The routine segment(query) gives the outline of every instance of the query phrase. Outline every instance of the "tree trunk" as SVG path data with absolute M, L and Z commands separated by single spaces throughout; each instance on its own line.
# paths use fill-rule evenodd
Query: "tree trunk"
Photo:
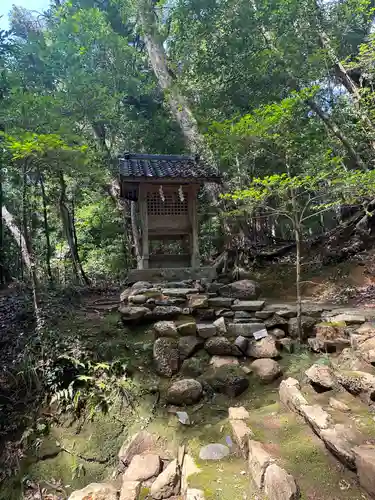
M 30 266 L 29 268 L 32 288 L 34 311 L 38 330 L 42 327 L 43 323 L 39 306 L 38 289 L 38 283 L 34 259 L 33 260 L 32 244 L 29 232 L 29 223 L 28 219 L 29 213 L 28 192 L 27 194 L 28 180 L 27 172 L 28 165 L 28 161 L 26 158 L 22 164 L 22 214 L 23 236 L 24 244 L 29 258 Z M 22 233 L 18 234 L 22 239 Z
M 71 203 L 72 205 L 71 224 L 74 242 L 74 246 L 76 253 L 76 261 L 81 275 L 86 285 L 90 286 L 90 281 L 84 271 L 79 255 L 78 248 L 79 248 L 78 244 L 78 240 L 76 231 L 75 220 L 75 211 L 73 199 Z
M 362 160 L 360 156 L 355 150 L 351 144 L 349 140 L 341 130 L 337 124 L 324 112 L 316 102 L 309 98 L 306 103 L 310 106 L 311 110 L 315 112 L 324 123 L 327 129 L 340 141 L 347 151 L 349 155 L 355 163 L 357 167 L 362 169 L 366 169 L 366 167 Z
M 31 274 L 32 260 L 30 254 L 29 254 L 25 239 L 20 229 L 17 225 L 12 214 L 8 210 L 4 205 L 1 207 L 2 219 L 9 231 L 12 235 L 18 247 L 20 247 L 22 259 L 25 266 Z
M 138 269 L 142 258 L 140 249 L 139 236 L 136 213 L 136 205 L 134 201 L 131 201 L 131 218 L 132 234 L 133 238 L 134 246 L 135 257 L 137 262 Z
M 61 170 L 59 173 L 60 188 L 59 205 L 60 214 L 64 233 L 66 237 L 70 252 L 72 263 L 73 271 L 75 276 L 77 280 L 88 285 L 89 283 L 85 274 L 80 272 L 81 267 L 80 263 L 79 258 L 77 250 L 75 243 L 74 234 L 71 215 L 67 207 L 66 202 L 66 185 L 63 173 Z
M 213 165 L 215 164 L 213 153 L 207 145 L 203 135 L 200 133 L 197 122 L 185 98 L 179 91 L 172 75 L 168 67 L 166 54 L 156 26 L 155 17 L 152 0 L 139 0 L 139 6 L 140 16 L 144 34 L 144 39 L 150 62 L 160 87 L 165 93 L 172 115 L 180 126 L 182 132 L 189 149 L 194 153 L 200 154 L 204 160 Z
M 297 328 L 300 341 L 302 342 L 303 338 L 302 337 L 302 307 L 301 284 L 301 233 L 299 225 L 298 226 L 298 222 L 295 229 L 296 251 L 296 291 L 297 313 Z
M 51 251 L 49 223 L 48 221 L 47 200 L 45 190 L 44 182 L 43 177 L 39 172 L 39 182 L 41 190 L 42 198 L 43 211 L 44 231 L 46 243 L 46 264 L 48 277 L 51 282 L 53 279 L 51 268 L 51 256 L 52 252 Z
M 130 267 L 130 262 L 128 261 L 128 257 L 131 253 L 131 242 L 129 237 L 128 216 L 128 207 L 125 200 L 121 199 L 120 194 L 120 185 L 118 180 L 112 180 L 111 184 L 106 189 L 118 210 L 122 215 L 123 224 L 124 244 L 124 254 L 127 261 L 127 267 Z

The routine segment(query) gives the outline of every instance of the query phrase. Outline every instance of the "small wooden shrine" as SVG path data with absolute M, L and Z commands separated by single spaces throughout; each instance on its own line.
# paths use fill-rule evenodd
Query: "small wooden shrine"
M 220 182 L 219 174 L 215 169 L 203 163 L 198 157 L 167 155 L 135 154 L 126 153 L 119 158 L 119 169 L 121 196 L 126 199 L 136 202 L 138 222 L 140 229 L 140 243 L 141 257 L 138 262 L 138 269 L 165 268 L 187 268 L 197 269 L 200 265 L 198 240 L 197 195 L 201 184 L 205 182 Z

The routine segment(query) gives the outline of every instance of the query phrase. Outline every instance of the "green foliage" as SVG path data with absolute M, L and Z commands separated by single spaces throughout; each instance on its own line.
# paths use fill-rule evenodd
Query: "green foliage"
M 100 363 L 93 363 L 89 360 L 84 362 L 68 356 L 59 357 L 72 366 L 78 372 L 73 380 L 67 387 L 59 390 L 52 397 L 50 403 L 57 403 L 61 410 L 65 412 L 70 412 L 77 417 L 86 415 L 89 420 L 93 419 L 98 412 L 106 413 L 115 405 L 131 404 L 134 394 L 134 386 L 131 381 L 127 376 L 127 360 L 119 359 L 110 363 L 98 362 Z

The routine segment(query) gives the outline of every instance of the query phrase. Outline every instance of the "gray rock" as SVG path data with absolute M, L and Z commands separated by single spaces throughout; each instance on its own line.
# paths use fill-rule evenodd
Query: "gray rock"
M 161 469 L 161 462 L 159 456 L 155 454 L 146 454 L 142 455 L 135 455 L 131 461 L 129 466 L 125 472 L 123 478 L 127 481 L 143 481 L 151 478 L 158 475 Z
M 157 372 L 161 375 L 168 377 L 172 377 L 178 371 L 179 367 L 179 354 L 177 344 L 177 342 L 173 339 L 161 337 L 155 341 L 153 349 L 153 356 Z
M 193 355 L 199 348 L 203 346 L 204 340 L 195 336 L 185 336 L 180 338 L 178 342 L 178 346 L 179 356 L 180 360 L 184 360 L 189 357 Z
M 226 365 L 216 369 L 212 368 L 206 372 L 201 376 L 201 380 L 209 385 L 216 392 L 228 395 L 230 397 L 236 397 L 249 388 L 249 381 L 242 369 L 237 366 L 230 366 Z
M 202 394 L 202 385 L 197 380 L 191 379 L 182 379 L 184 380 L 179 380 L 173 383 L 168 389 L 166 397 L 168 403 L 178 405 L 188 405 L 192 404 L 196 402 L 201 398 Z
M 269 331 L 270 335 L 271 335 L 277 339 L 281 339 L 285 337 L 286 336 L 285 331 L 279 328 L 274 328 Z
M 324 442 L 327 448 L 343 463 L 352 470 L 355 470 L 355 457 L 354 448 L 357 443 L 357 437 L 354 430 L 342 424 L 336 424 L 332 427 L 329 427 L 320 431 L 319 436 Z
M 239 301 L 233 304 L 232 306 L 232 310 L 235 311 L 244 311 L 255 312 L 260 310 L 264 307 L 265 301 L 255 300 L 251 301 Z
M 181 308 L 176 306 L 156 306 L 153 310 L 148 312 L 145 316 L 145 319 L 152 321 L 165 320 L 177 318 L 182 312 Z
M 135 322 L 140 320 L 144 318 L 150 311 L 147 307 L 141 306 L 129 306 L 121 305 L 119 308 L 119 312 L 121 315 L 122 321 L 127 322 Z
M 305 375 L 306 375 L 310 383 L 319 390 L 328 390 L 332 389 L 337 385 L 337 381 L 332 369 L 328 366 L 319 364 L 313 364 L 309 369 L 305 371 Z
M 249 412 L 242 406 L 238 406 L 240 407 L 229 407 L 228 410 L 228 414 L 229 420 L 247 420 L 251 417 L 250 416 Z
M 258 320 L 259 319 L 265 320 L 269 318 L 274 314 L 273 311 L 265 310 L 261 310 L 263 311 L 257 311 L 255 312 L 255 316 Z
M 245 337 L 241 336 L 238 336 L 235 341 L 234 343 L 237 348 L 243 353 L 245 354 L 247 350 L 248 346 L 249 339 Z
M 280 400 L 286 407 L 295 412 L 300 413 L 301 405 L 308 405 L 307 401 L 304 397 L 301 392 L 299 383 L 296 379 L 289 377 L 288 379 L 284 380 L 280 383 L 279 390 L 279 394 Z
M 167 337 L 176 338 L 178 337 L 178 333 L 177 328 L 174 322 L 172 321 L 159 321 L 154 324 L 153 328 L 155 335 L 156 338 L 161 337 Z
M 190 294 L 199 294 L 199 290 L 195 288 L 166 288 L 162 290 L 163 295 L 167 296 L 168 297 L 180 297 L 185 298 Z
M 118 454 L 119 459 L 121 464 L 125 466 L 129 465 L 129 464 L 135 455 L 139 455 L 148 452 L 152 453 L 156 447 L 156 443 L 157 437 L 155 437 L 147 431 L 140 431 L 132 436 L 123 443 Z
M 212 297 L 214 298 L 209 298 L 208 303 L 209 307 L 214 308 L 230 308 L 232 304 L 234 299 L 229 297 Z
M 233 311 L 229 310 L 227 311 L 225 311 L 221 312 L 221 315 L 225 318 L 233 318 L 235 313 Z
M 234 319 L 236 320 L 249 319 L 253 319 L 253 318 L 252 314 L 246 311 L 240 311 L 236 310 L 234 314 Z M 240 322 L 239 320 L 238 322 Z
M 247 353 L 247 357 L 258 358 L 275 358 L 279 356 L 279 352 L 276 346 L 276 342 L 274 338 L 270 336 L 261 339 L 257 341 L 256 340 L 250 341 L 248 346 Z
M 332 397 L 329 399 L 329 403 L 330 407 L 334 409 L 345 413 L 350 411 L 350 407 L 341 401 L 335 398 Z
M 187 321 L 189 322 L 182 323 L 177 326 L 177 330 L 179 335 L 186 336 L 184 335 L 189 336 L 196 335 L 197 330 L 197 326 L 195 322 L 196 321 Z
M 342 313 L 337 315 L 329 317 L 329 321 L 333 323 L 339 323 L 344 322 L 349 325 L 350 324 L 358 324 L 365 323 L 367 318 L 363 315 L 359 314 L 346 313 Z
M 217 331 L 215 325 L 213 324 L 197 323 L 196 327 L 198 335 L 203 338 L 206 339 L 215 336 Z
M 120 497 L 120 500 L 138 500 L 141 488 L 141 484 L 143 484 L 139 481 L 132 481 L 124 480 L 122 485 Z
M 243 300 L 254 300 L 258 298 L 260 294 L 260 288 L 259 284 L 254 281 L 245 279 L 244 280 L 240 280 L 227 285 L 222 286 L 219 290 L 219 295 L 225 297 L 235 298 Z
M 234 354 L 233 344 L 225 337 L 212 337 L 205 342 L 205 349 L 209 354 L 213 355 L 226 356 L 230 356 Z
M 180 489 L 180 475 L 177 460 L 173 460 L 157 478 L 151 486 L 150 492 L 153 499 L 157 500 L 161 500 L 178 494 Z
M 314 405 L 301 405 L 300 410 L 301 413 L 309 423 L 310 425 L 315 431 L 320 436 L 320 431 L 327 429 L 332 426 L 333 422 L 331 417 L 320 405 L 316 404 Z
M 248 466 L 250 474 L 254 482 L 259 489 L 262 489 L 264 485 L 264 480 L 265 472 L 267 468 L 273 461 L 271 457 L 260 442 L 250 439 L 248 444 L 249 448 L 249 455 Z
M 141 289 L 149 289 L 153 287 L 153 286 L 150 282 L 144 281 L 138 281 L 134 283 L 131 288 L 131 291 L 134 292 Z
M 270 329 L 277 327 L 280 327 L 288 324 L 288 320 L 276 314 L 273 314 L 273 315 L 264 321 L 266 327 Z
M 214 309 L 210 308 L 206 309 L 198 309 L 194 310 L 194 314 L 200 322 L 201 321 L 210 321 L 215 319 L 216 318 L 215 311 Z
M 82 489 L 75 491 L 70 495 L 68 500 L 85 500 L 89 498 L 93 500 L 117 500 L 118 496 L 117 493 L 117 489 L 112 485 L 108 483 L 92 483 Z
M 229 335 L 235 337 L 239 336 L 248 337 L 253 337 L 254 332 L 261 330 L 266 327 L 264 323 L 228 323 L 228 329 Z
M 210 361 L 210 366 L 211 364 L 213 368 L 220 368 L 221 366 L 232 365 L 239 365 L 239 362 L 237 358 L 233 356 L 217 356 L 217 355 L 212 357 Z
M 250 366 L 254 373 L 259 377 L 261 381 L 266 383 L 271 382 L 280 376 L 282 372 L 280 365 L 272 359 L 263 358 L 265 359 L 258 359 L 253 362 Z
M 249 439 L 252 435 L 252 431 L 250 429 L 246 424 L 244 420 L 240 420 L 236 419 L 237 420 L 231 420 L 229 421 L 231 428 L 231 432 L 233 437 L 239 448 L 244 459 L 248 459 L 248 443 Z
M 293 340 L 289 338 L 281 338 L 283 339 L 278 339 L 276 340 L 276 344 L 277 348 L 287 352 L 289 353 L 293 353 L 294 351 L 295 344 Z
M 209 355 L 205 351 L 201 351 L 205 353 L 205 356 L 202 356 L 199 352 L 199 357 L 198 355 L 191 358 L 186 359 L 182 364 L 180 372 L 182 376 L 193 377 L 198 377 L 203 374 L 203 373 L 208 367 L 209 359 Z
M 299 490 L 294 478 L 283 469 L 276 464 L 270 464 L 266 469 L 264 477 L 264 487 L 266 496 L 270 500 L 298 500 L 300 496 Z
M 355 460 L 357 472 L 359 479 L 360 484 L 371 496 L 375 497 L 375 446 L 371 444 L 363 444 L 365 445 L 358 446 L 354 448 Z
M 199 294 L 193 294 L 188 296 L 188 305 L 192 310 L 197 309 L 208 308 L 208 297 L 207 295 Z
M 205 446 L 200 449 L 199 458 L 202 460 L 220 460 L 228 456 L 230 452 L 229 448 L 223 444 L 217 443 L 212 443 L 214 444 L 209 444 Z
M 146 295 L 133 295 L 135 296 L 130 296 L 128 300 L 129 302 L 135 305 L 141 305 L 145 303 L 148 299 Z
M 219 335 L 225 336 L 227 333 L 227 329 L 225 319 L 222 317 L 219 318 L 213 322 L 213 324 L 216 328 L 218 336 Z

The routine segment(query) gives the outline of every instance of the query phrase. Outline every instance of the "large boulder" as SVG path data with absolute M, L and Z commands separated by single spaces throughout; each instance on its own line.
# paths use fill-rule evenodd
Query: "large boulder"
M 196 380 L 192 379 L 185 379 L 174 382 L 168 389 L 166 398 L 168 403 L 178 405 L 187 405 L 192 404 L 198 401 L 201 397 L 203 392 L 201 383 Z
M 329 427 L 320 431 L 319 436 L 324 442 L 327 448 L 343 463 L 352 470 L 355 470 L 355 460 L 354 447 L 358 441 L 358 437 L 352 428 L 347 425 L 341 424 L 335 424 L 333 427 Z
M 261 292 L 259 284 L 252 280 L 244 279 L 222 286 L 219 290 L 219 295 L 223 297 L 227 297 L 239 299 L 244 300 L 253 300 L 258 298 Z
M 247 357 L 260 358 L 275 358 L 279 356 L 279 352 L 276 346 L 275 338 L 271 336 L 267 336 L 257 341 L 256 340 L 250 341 L 248 346 L 247 353 Z
M 225 356 L 229 356 L 234 355 L 238 352 L 235 346 L 225 337 L 213 337 L 206 340 L 204 347 L 207 352 L 212 355 Z
M 301 413 L 309 423 L 310 425 L 316 432 L 319 436 L 321 430 L 327 429 L 332 426 L 333 421 L 330 415 L 319 405 L 315 404 L 316 405 L 301 405 L 300 410 Z
M 121 316 L 122 321 L 128 323 L 141 321 L 150 311 L 147 307 L 141 306 L 131 306 L 121 305 L 118 310 Z
M 299 336 L 298 327 L 298 320 L 296 317 L 288 319 L 288 330 L 290 337 L 297 339 L 297 338 L 301 338 L 301 340 L 306 340 L 312 334 L 314 326 L 316 323 L 316 318 L 302 315 L 301 320 L 301 331 Z
M 258 359 L 252 362 L 250 366 L 254 373 L 259 377 L 261 381 L 266 383 L 271 382 L 280 376 L 282 372 L 280 365 L 276 361 L 272 359 L 265 358 L 263 359 Z
M 161 375 L 167 377 L 172 377 L 178 371 L 179 367 L 179 357 L 178 346 L 177 342 L 173 339 L 164 337 L 159 337 L 154 343 L 153 350 L 153 354 L 154 362 L 156 367 L 156 371 Z
M 86 499 L 95 500 L 118 500 L 118 492 L 116 488 L 112 485 L 108 483 L 92 483 L 82 489 L 75 491 L 70 495 L 68 500 L 88 500 Z
M 356 396 L 358 396 L 367 403 L 372 404 L 375 399 L 375 376 L 369 373 L 360 371 L 340 371 L 335 373 L 338 381 L 347 391 Z
M 266 496 L 270 500 L 298 500 L 300 497 L 299 489 L 292 475 L 289 474 L 283 469 L 276 464 L 270 464 L 265 471 L 264 482 L 264 488 Z
M 161 468 L 161 464 L 160 457 L 155 454 L 145 454 L 143 455 L 135 455 L 131 461 L 129 466 L 125 472 L 123 478 L 128 481 L 143 481 L 151 478 L 157 476 L 160 472 Z
M 239 367 L 226 365 L 216 369 L 212 368 L 207 371 L 199 379 L 206 383 L 216 392 L 225 394 L 231 397 L 234 397 L 239 395 L 249 388 L 249 381 L 242 369 Z
M 152 453 L 156 446 L 157 437 L 153 435 L 146 431 L 140 431 L 129 438 L 124 442 L 119 451 L 118 455 L 120 462 L 123 466 L 128 466 L 134 456 L 143 454 L 147 452 Z
M 307 376 L 308 380 L 314 388 L 321 392 L 327 390 L 333 389 L 337 385 L 337 381 L 332 369 L 328 366 L 319 364 L 315 363 L 317 364 L 312 365 L 309 369 L 305 371 L 305 375 Z
M 174 338 L 178 337 L 178 334 L 177 327 L 173 321 L 159 321 L 154 324 L 153 329 L 156 338 L 161 337 L 169 337 Z
M 180 473 L 178 464 L 176 460 L 171 461 L 165 469 L 157 478 L 153 483 L 150 490 L 151 497 L 156 500 L 161 500 L 165 498 L 168 498 L 174 495 L 178 495 L 180 488 Z

